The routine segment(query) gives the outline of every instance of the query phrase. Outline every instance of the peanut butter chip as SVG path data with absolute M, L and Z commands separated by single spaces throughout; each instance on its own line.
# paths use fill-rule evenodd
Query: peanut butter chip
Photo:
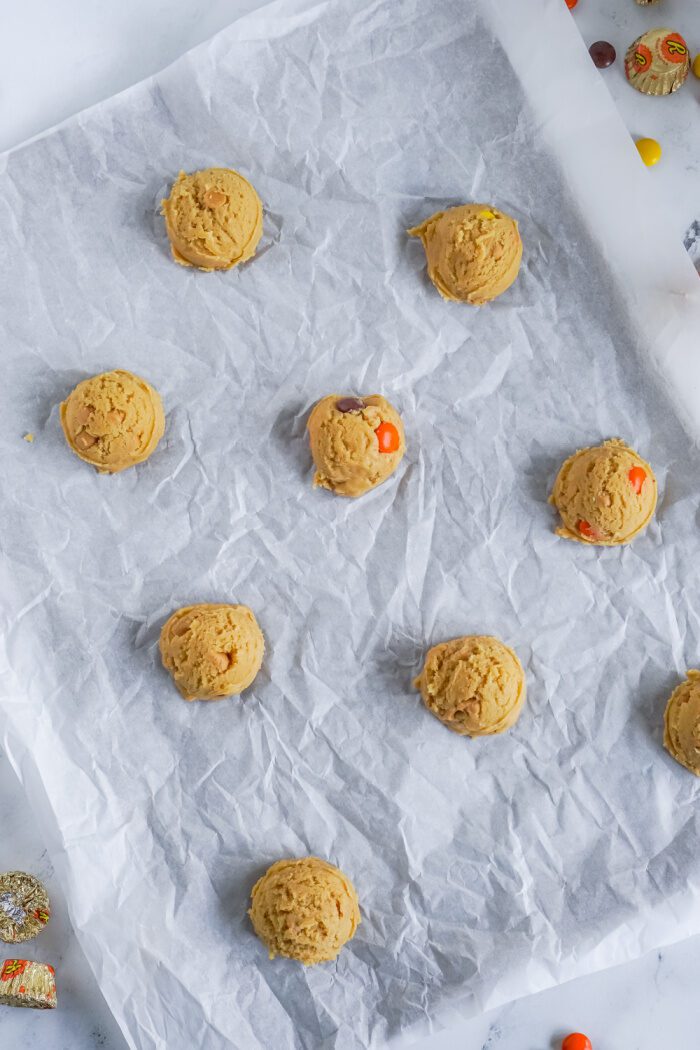
M 209 207 L 216 208 L 226 203 L 227 197 L 225 193 L 217 190 L 209 190 L 204 193 L 203 198 L 204 203 Z
M 91 405 L 80 405 L 75 411 L 74 417 L 77 424 L 84 427 L 87 424 L 94 413 L 94 407 Z
M 82 431 L 78 434 L 77 434 L 74 440 L 75 445 L 82 451 L 83 451 L 93 446 L 98 439 L 86 431 Z
M 229 665 L 229 656 L 225 653 L 212 650 L 208 652 L 208 658 L 218 672 L 222 673 L 228 669 Z
M 125 413 L 122 411 L 116 409 L 112 409 L 107 415 L 107 419 L 112 425 L 117 426 L 124 422 L 125 418 Z
M 179 637 L 185 634 L 189 629 L 191 625 L 191 619 L 185 619 L 175 623 L 171 628 L 171 632 L 174 636 Z

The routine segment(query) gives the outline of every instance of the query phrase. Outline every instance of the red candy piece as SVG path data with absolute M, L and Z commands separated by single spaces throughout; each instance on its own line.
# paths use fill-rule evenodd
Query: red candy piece
M 383 422 L 376 428 L 375 433 L 377 437 L 379 449 L 380 453 L 392 453 L 398 451 L 400 444 L 400 438 L 398 430 L 393 424 L 387 422 Z
M 588 1037 L 581 1033 L 572 1033 L 563 1040 L 562 1046 L 562 1050 L 592 1050 L 592 1045 Z
M 636 494 L 641 494 L 642 488 L 647 476 L 646 472 L 643 468 L 636 466 L 630 469 L 628 473 L 629 480 Z
M 578 2 L 578 0 L 566 0 L 566 4 L 569 9 L 569 10 L 573 10 L 576 6 Z
M 577 522 L 577 530 L 585 537 L 591 539 L 595 539 L 599 538 L 596 530 L 585 520 L 582 519 Z M 567 1050 L 571 1050 L 571 1048 L 567 1048 Z

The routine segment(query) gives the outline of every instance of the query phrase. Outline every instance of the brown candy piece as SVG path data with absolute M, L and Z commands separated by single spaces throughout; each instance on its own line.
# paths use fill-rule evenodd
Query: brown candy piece
M 337 400 L 335 406 L 338 411 L 342 413 L 357 412 L 361 411 L 365 407 L 365 403 L 362 399 L 354 397 L 345 397 Z
M 608 68 L 615 62 L 616 56 L 616 51 L 613 45 L 607 41 L 601 40 L 593 43 L 589 48 L 589 52 L 594 63 L 597 68 L 602 69 Z

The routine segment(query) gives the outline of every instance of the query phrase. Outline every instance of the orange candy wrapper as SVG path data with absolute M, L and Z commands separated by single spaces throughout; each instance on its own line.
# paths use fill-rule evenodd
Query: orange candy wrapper
M 54 968 L 48 964 L 18 959 L 6 959 L 0 969 L 0 1005 L 39 1009 L 54 1009 L 57 1004 L 55 976 Z
M 661 96 L 673 93 L 681 87 L 687 78 L 690 70 L 690 57 L 687 43 L 679 33 L 667 28 L 655 28 L 640 36 L 629 48 L 626 54 L 624 66 L 627 79 L 636 89 L 645 94 Z
M 0 874 L 0 941 L 12 944 L 20 943 L 34 938 L 44 929 L 50 918 L 50 907 L 48 895 L 42 884 L 33 876 L 23 872 L 13 871 Z

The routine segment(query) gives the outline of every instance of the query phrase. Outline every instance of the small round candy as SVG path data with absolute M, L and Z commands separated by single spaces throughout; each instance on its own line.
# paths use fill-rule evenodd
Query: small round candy
M 599 533 L 588 522 L 583 519 L 580 519 L 577 524 L 577 528 L 581 535 L 591 540 L 595 540 L 599 538 Z
M 581 1033 L 571 1033 L 562 1041 L 562 1050 L 592 1050 L 592 1045 L 588 1037 Z
M 660 145 L 657 141 L 650 138 L 644 138 L 637 141 L 636 145 L 642 160 L 646 166 L 650 167 L 656 165 L 662 157 L 662 149 Z
M 616 51 L 613 45 L 607 41 L 601 40 L 593 43 L 589 48 L 589 52 L 594 63 L 597 68 L 602 69 L 610 67 L 615 61 L 616 57 Z
M 694 60 L 692 67 L 693 72 L 696 77 L 700 79 L 700 53 Z
M 398 429 L 391 423 L 387 422 L 383 422 L 374 430 L 378 441 L 379 451 L 383 453 L 393 453 L 399 450 L 401 441 Z

